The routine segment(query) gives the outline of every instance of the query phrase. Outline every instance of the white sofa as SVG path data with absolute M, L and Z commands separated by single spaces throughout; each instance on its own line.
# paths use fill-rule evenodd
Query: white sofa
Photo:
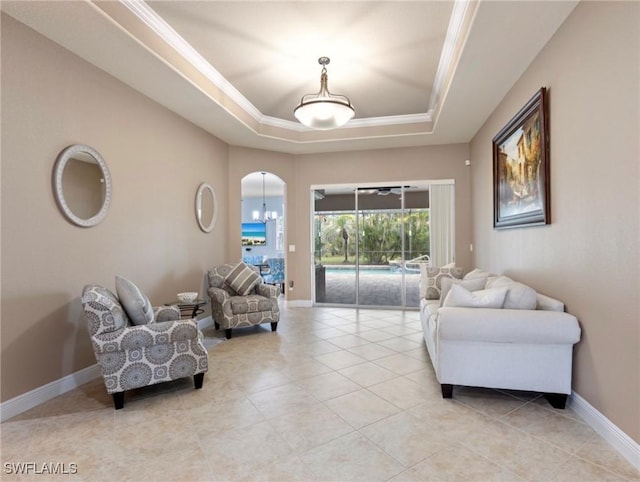
M 425 342 L 444 398 L 452 398 L 453 385 L 458 385 L 542 392 L 554 408 L 564 408 L 567 396 L 571 391 L 573 345 L 579 341 L 581 332 L 577 319 L 564 311 L 564 304 L 558 300 L 536 293 L 532 289 L 505 277 L 489 278 L 488 286 L 494 280 L 494 288 L 476 291 L 479 297 L 500 286 L 507 291 L 503 307 L 476 307 L 456 306 L 464 303 L 447 303 L 453 296 L 451 287 L 446 299 L 421 299 L 420 314 Z M 515 309 L 513 299 L 509 302 L 509 292 L 521 297 L 529 297 L 528 309 Z M 459 286 L 468 281 L 452 281 Z M 463 290 L 455 289 L 458 294 Z

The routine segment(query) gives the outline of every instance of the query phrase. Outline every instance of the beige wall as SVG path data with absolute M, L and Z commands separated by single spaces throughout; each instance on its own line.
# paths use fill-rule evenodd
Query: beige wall
M 473 240 L 475 265 L 496 272 L 504 272 L 530 284 L 538 290 L 563 300 L 568 310 L 579 318 L 582 328 L 582 339 L 575 349 L 574 390 L 637 442 L 640 442 L 640 330 L 639 187 L 639 8 L 639 3 L 581 2 L 477 134 L 471 143 Z M 548 87 L 550 112 L 551 226 L 497 231 L 492 228 L 492 164 L 491 139 L 541 86 Z
M 173 299 L 178 291 L 201 290 L 204 270 L 227 258 L 228 146 L 48 40 L 3 14 L 2 19 L 2 215 L 1 384 L 2 402 L 96 363 L 81 313 L 79 298 L 84 283 L 97 282 L 114 290 L 114 275 L 119 274 L 134 280 L 156 305 Z M 112 206 L 105 220 L 95 228 L 83 229 L 68 223 L 58 210 L 52 192 L 52 170 L 60 150 L 75 142 L 94 146 L 108 164 L 113 181 Z M 208 235 L 198 229 L 193 204 L 199 183 L 208 182 L 215 188 L 221 207 L 215 229 Z

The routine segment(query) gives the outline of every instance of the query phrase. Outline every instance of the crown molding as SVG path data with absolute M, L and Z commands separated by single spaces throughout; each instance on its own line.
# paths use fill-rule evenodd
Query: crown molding
M 450 83 L 462 50 L 467 38 L 471 21 L 477 9 L 479 1 L 469 0 L 460 0 L 454 2 L 453 8 L 441 54 L 428 107 L 427 114 L 433 118 L 441 107 L 444 95 Z
M 210 82 L 255 120 L 260 125 L 284 129 L 295 132 L 308 132 L 314 130 L 296 122 L 263 114 L 177 32 L 144 1 L 134 0 L 120 0 L 120 2 L 158 36 L 171 47 Z M 475 11 L 476 0 L 457 0 L 454 5 L 452 13 L 430 100 L 428 111 L 424 113 L 392 116 L 361 118 L 352 119 L 344 128 L 364 128 L 425 123 L 433 122 L 434 114 L 438 111 L 443 92 L 449 83 L 454 64 L 458 59 L 462 41 L 467 38 L 469 11 Z
M 265 116 L 245 97 L 178 33 L 150 7 L 144 1 L 132 0 L 119 0 L 126 7 L 148 27 L 153 31 L 213 84 L 258 122 Z

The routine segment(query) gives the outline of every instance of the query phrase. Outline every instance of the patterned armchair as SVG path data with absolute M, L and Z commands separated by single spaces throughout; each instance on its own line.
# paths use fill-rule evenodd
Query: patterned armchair
M 231 338 L 233 328 L 256 325 L 270 322 L 272 331 L 276 331 L 280 315 L 278 301 L 279 287 L 271 285 L 264 284 L 257 267 L 240 263 L 236 265 L 226 264 L 212 268 L 208 272 L 209 287 L 208 292 L 211 299 L 212 316 L 217 329 L 223 327 L 227 339 Z
M 285 275 L 284 270 L 285 265 L 284 258 L 267 258 L 267 264 L 269 267 L 269 273 L 263 276 L 264 282 L 270 284 L 280 285 L 281 292 L 284 292 Z
M 120 301 L 110 290 L 98 285 L 86 285 L 83 290 L 81 302 L 88 322 L 88 326 L 94 352 L 108 393 L 112 394 L 116 411 L 124 407 L 124 391 L 194 375 L 195 389 L 202 388 L 204 374 L 208 369 L 208 353 L 202 342 L 202 333 L 197 329 L 197 319 L 180 320 L 180 310 L 176 307 L 149 307 L 149 321 L 145 324 L 133 325 L 131 320 Z

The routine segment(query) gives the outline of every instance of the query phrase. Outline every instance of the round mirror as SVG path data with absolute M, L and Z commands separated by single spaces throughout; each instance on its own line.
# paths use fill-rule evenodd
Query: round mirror
M 104 219 L 108 211 L 111 197 L 111 178 L 107 165 L 96 150 L 86 145 L 74 144 L 63 150 L 57 158 L 54 170 L 54 194 L 59 207 L 66 218 L 73 223 L 82 227 L 90 227 L 96 225 Z
M 217 218 L 217 203 L 213 187 L 206 183 L 202 183 L 199 187 L 196 194 L 195 205 L 197 222 L 201 230 L 207 233 L 212 231 Z

